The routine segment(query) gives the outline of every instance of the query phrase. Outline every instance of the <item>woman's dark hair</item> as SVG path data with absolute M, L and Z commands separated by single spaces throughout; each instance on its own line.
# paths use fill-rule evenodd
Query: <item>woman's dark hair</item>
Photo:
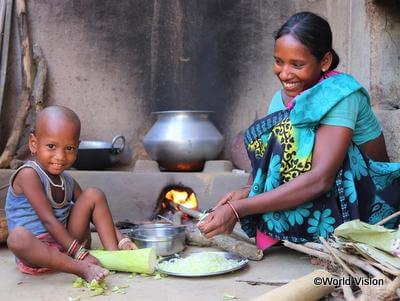
M 333 58 L 329 70 L 335 69 L 338 65 L 340 60 L 338 55 L 332 48 L 332 32 L 329 23 L 321 17 L 311 12 L 301 12 L 293 15 L 288 19 L 274 35 L 275 41 L 281 37 L 288 34 L 293 36 L 309 49 L 312 54 L 319 60 L 320 62 L 327 52 L 331 52 Z

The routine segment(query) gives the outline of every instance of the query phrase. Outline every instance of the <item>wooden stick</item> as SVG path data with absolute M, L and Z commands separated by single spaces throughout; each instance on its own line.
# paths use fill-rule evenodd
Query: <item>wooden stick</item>
M 248 259 L 257 261 L 263 259 L 263 251 L 259 249 L 254 245 L 248 243 L 241 240 L 238 240 L 230 236 L 226 235 L 217 235 L 209 239 L 203 236 L 200 232 L 197 227 L 193 227 L 193 229 L 188 229 L 186 237 L 189 244 L 200 246 L 215 246 L 225 250 L 242 256 Z
M 200 231 L 196 228 L 192 228 L 194 229 L 187 230 L 186 235 L 187 244 L 201 247 L 211 247 L 213 244 L 213 242 L 202 235 L 201 235 Z
M 343 285 L 341 286 L 343 293 L 344 297 L 346 301 L 354 301 L 356 300 L 351 289 L 351 286 Z M 349 275 L 345 272 L 342 273 L 342 274 L 344 278 L 349 278 Z
M 25 0 L 17 0 L 17 20 L 19 32 L 19 36 L 21 47 L 22 68 L 23 82 L 24 83 L 23 87 L 30 91 L 32 90 L 33 78 L 33 69 L 32 50 L 30 41 L 29 36 L 28 21 L 27 16 L 26 5 Z
M 350 255 L 340 251 L 336 252 L 340 258 L 349 263 L 360 268 L 361 269 L 367 272 L 375 277 L 387 279 L 387 277 L 378 270 L 369 264 L 367 261 L 359 259 L 357 256 Z
M 4 168 L 9 167 L 11 161 L 13 157 L 19 141 L 24 129 L 25 121 L 29 111 L 30 106 L 29 95 L 29 90 L 24 89 L 20 97 L 21 99 L 21 103 L 14 121 L 13 129 L 10 136 L 7 141 L 6 147 L 0 157 L 0 168 Z
M 396 278 L 387 285 L 387 292 L 390 296 L 394 296 L 397 292 L 396 292 L 397 290 L 400 286 L 400 276 L 397 276 Z
M 257 280 L 253 280 L 237 279 L 236 282 L 244 282 L 251 285 L 258 285 L 263 284 L 261 285 L 277 286 L 281 286 L 286 284 L 290 282 L 292 280 L 287 280 L 281 281 L 283 280 L 278 281 L 270 280 L 266 281 L 268 280 L 263 281 Z
M 217 235 L 213 237 L 212 236 L 211 240 L 215 245 L 225 250 L 238 254 L 247 258 L 251 260 L 255 260 L 257 261 L 263 259 L 263 251 L 259 249 L 254 245 L 248 243 L 244 241 L 238 240 L 230 236 L 226 235 Z
M 174 225 L 182 225 L 182 218 L 183 212 L 179 211 L 173 214 L 172 219 Z
M 400 211 L 398 211 L 394 213 L 383 219 L 374 225 L 380 226 L 378 225 L 382 225 L 384 224 L 393 218 L 394 218 L 400 215 Z
M 326 252 L 325 251 L 323 244 L 319 243 L 311 242 L 308 242 L 304 243 L 304 246 L 317 250 L 322 252 Z
M 319 238 L 328 251 L 329 251 L 336 260 L 343 268 L 345 271 L 353 277 L 355 277 L 355 273 L 349 268 L 337 254 L 337 250 L 336 250 L 329 245 L 323 237 L 319 237 Z
M 4 33 L 0 30 L 0 35 L 4 35 L 4 39 L 1 44 L 0 40 L 1 49 L 1 53 L 0 82 L 0 110 L 1 110 L 5 88 L 5 83 L 8 63 L 8 59 L 10 39 L 11 32 L 12 14 L 13 0 L 7 0 L 7 2 L 4 0 L 2 1 L 4 8 L 5 6 Z
M 321 259 L 329 261 L 333 261 L 330 255 L 323 252 L 318 251 L 304 246 L 305 245 L 297 244 L 293 243 L 285 240 L 284 242 L 283 240 L 283 245 L 294 250 L 313 256 Z
M 44 106 L 44 88 L 46 83 L 48 70 L 47 69 L 47 65 L 45 60 L 41 48 L 37 45 L 33 45 L 33 57 L 35 62 L 36 68 L 36 73 L 33 85 L 32 96 L 32 100 L 35 105 L 35 109 L 36 113 L 38 113 L 43 110 Z
M 7 185 L 4 185 L 0 187 L 0 191 L 5 189 L 9 187 L 9 184 L 5 184 Z
M 383 271 L 393 275 L 396 276 L 400 276 L 400 271 L 398 270 L 391 269 L 377 262 L 369 262 L 371 265 L 376 267 Z
M 7 141 L 6 146 L 0 158 L 0 168 L 5 168 L 9 166 L 17 148 L 21 136 L 22 136 L 25 126 L 25 122 L 31 105 L 30 102 L 30 95 L 32 87 L 32 59 L 30 42 L 28 32 L 28 24 L 27 20 L 25 0 L 17 0 L 17 20 L 19 32 L 19 37 L 21 46 L 22 78 L 23 78 L 22 91 L 20 97 L 20 105 L 15 118 L 12 131 Z
M 282 286 L 269 291 L 268 292 L 253 299 L 250 301 L 264 301 L 268 300 L 279 301 L 290 301 L 294 300 L 299 301 L 315 301 L 320 300 L 324 297 L 332 292 L 336 288 L 332 285 L 315 285 L 315 279 L 332 278 L 332 274 L 325 270 L 316 270 L 300 278 L 294 280 Z
M 3 31 L 5 19 L 6 9 L 6 1 L 2 0 L 0 3 L 0 46 L 2 42 Z

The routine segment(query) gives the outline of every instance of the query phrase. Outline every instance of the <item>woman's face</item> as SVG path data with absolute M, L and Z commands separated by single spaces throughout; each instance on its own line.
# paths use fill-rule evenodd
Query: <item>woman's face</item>
M 322 63 L 318 61 L 316 57 L 311 54 L 310 50 L 294 37 L 289 34 L 283 36 L 276 40 L 274 54 L 275 62 L 273 68 L 274 73 L 276 74 L 283 86 L 284 93 L 290 98 L 293 98 L 303 91 L 311 87 L 316 84 L 321 76 L 322 67 Z

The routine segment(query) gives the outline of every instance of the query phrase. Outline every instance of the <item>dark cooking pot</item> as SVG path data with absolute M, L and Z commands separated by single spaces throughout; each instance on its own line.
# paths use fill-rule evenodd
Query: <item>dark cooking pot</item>
M 83 140 L 80 144 L 78 150 L 77 159 L 73 165 L 74 168 L 85 170 L 101 170 L 109 167 L 117 163 L 120 159 L 120 155 L 124 149 L 125 145 L 125 139 L 123 135 L 118 135 L 113 138 L 112 142 L 89 140 Z

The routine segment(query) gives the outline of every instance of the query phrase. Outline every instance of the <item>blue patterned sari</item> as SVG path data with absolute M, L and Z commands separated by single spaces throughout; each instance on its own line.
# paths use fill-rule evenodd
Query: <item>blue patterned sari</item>
M 337 175 L 335 184 L 329 192 L 317 198 L 292 209 L 265 213 L 241 218 L 242 229 L 251 237 L 255 237 L 256 229 L 276 239 L 298 242 L 315 241 L 319 236 L 328 237 L 338 225 L 353 219 L 358 219 L 373 224 L 399 210 L 400 198 L 400 163 L 377 162 L 370 159 L 360 150 L 356 144 L 351 143 L 344 161 Z M 244 140 L 253 169 L 252 173 L 254 181 L 249 194 L 249 202 L 251 197 L 273 189 L 310 170 L 316 130 L 321 119 L 341 100 L 352 93 L 363 93 L 368 95 L 364 88 L 348 74 L 341 73 L 325 79 L 296 97 L 295 104 L 293 108 L 276 112 L 256 122 L 247 129 Z M 384 225 L 392 229 L 398 222 L 396 218 Z

